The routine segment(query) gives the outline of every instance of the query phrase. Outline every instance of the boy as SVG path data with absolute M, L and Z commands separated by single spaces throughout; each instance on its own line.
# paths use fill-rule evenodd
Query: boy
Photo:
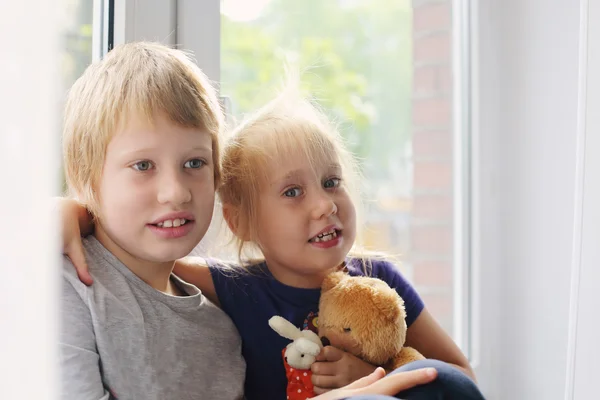
M 81 283 L 69 259 L 64 258 L 60 354 L 63 398 L 76 399 L 234 399 L 242 397 L 245 372 L 239 335 L 229 318 L 201 294 L 198 289 L 172 274 L 174 260 L 186 256 L 204 236 L 212 218 L 215 188 L 219 181 L 219 157 L 218 136 L 222 126 L 222 118 L 215 92 L 204 75 L 182 52 L 152 43 L 132 43 L 116 47 L 102 60 L 90 66 L 71 89 L 66 105 L 63 138 L 64 165 L 69 192 L 89 209 L 96 222 L 94 235 L 84 240 L 86 257 L 94 283 L 91 287 Z

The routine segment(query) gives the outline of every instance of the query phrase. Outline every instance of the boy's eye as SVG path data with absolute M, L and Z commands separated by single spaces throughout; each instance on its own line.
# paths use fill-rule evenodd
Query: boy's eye
M 341 179 L 339 178 L 329 178 L 324 181 L 323 185 L 325 189 L 329 189 L 338 187 L 340 185 Z
M 288 197 L 292 198 L 300 196 L 302 193 L 301 189 L 299 188 L 291 188 L 287 190 L 282 194 L 286 197 Z
M 149 161 L 142 161 L 135 163 L 133 166 L 134 169 L 138 171 L 145 171 L 149 170 L 152 166 L 152 163 Z
M 185 168 L 189 168 L 196 169 L 201 168 L 205 163 L 203 160 L 199 159 L 194 159 L 187 161 L 184 165 Z

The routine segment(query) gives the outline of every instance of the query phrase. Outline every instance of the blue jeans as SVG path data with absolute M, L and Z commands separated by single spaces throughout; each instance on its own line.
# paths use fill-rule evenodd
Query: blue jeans
M 436 379 L 430 383 L 418 386 L 401 392 L 395 398 L 410 400 L 484 400 L 483 396 L 476 385 L 471 378 L 458 369 L 442 361 L 428 359 L 413 362 L 405 365 L 392 372 L 391 374 L 418 369 L 432 367 L 436 369 L 438 374 Z M 389 400 L 393 397 L 378 395 L 351 396 L 351 400 Z

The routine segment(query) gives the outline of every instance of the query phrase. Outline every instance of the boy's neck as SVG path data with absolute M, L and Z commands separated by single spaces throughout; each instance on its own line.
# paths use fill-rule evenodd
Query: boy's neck
M 98 223 L 94 235 L 99 242 L 131 271 L 148 285 L 161 292 L 173 295 L 182 295 L 181 291 L 172 283 L 170 279 L 174 264 L 174 261 L 159 263 L 142 260 L 134 256 L 121 247 L 111 239 L 104 229 Z

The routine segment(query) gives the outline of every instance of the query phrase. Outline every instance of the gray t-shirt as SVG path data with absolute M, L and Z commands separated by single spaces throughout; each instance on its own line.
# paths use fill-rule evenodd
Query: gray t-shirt
M 89 288 L 80 282 L 70 261 L 65 257 L 63 264 L 63 276 L 60 337 L 60 353 L 62 398 L 75 400 L 98 399 L 161 399 L 242 399 L 245 374 L 245 363 L 241 354 L 241 342 L 238 332 L 228 316 L 201 294 L 195 286 L 186 283 L 173 275 L 172 280 L 189 296 L 177 297 L 159 292 L 146 284 L 101 245 L 93 236 L 84 240 L 87 260 L 94 282 Z

